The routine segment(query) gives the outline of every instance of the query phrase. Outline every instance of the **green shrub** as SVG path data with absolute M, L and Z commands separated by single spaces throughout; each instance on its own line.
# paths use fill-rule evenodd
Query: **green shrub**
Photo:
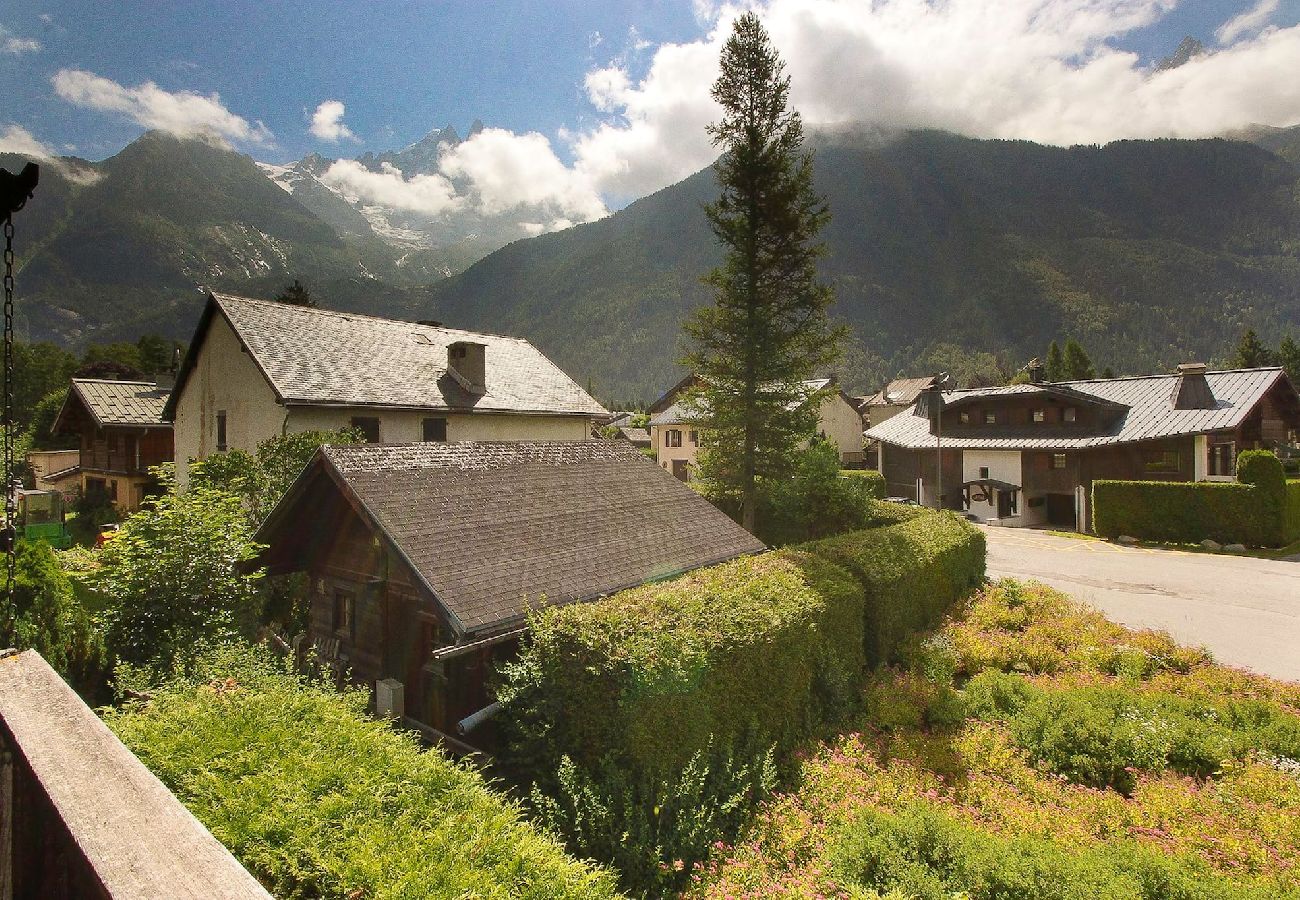
M 852 533 L 804 545 L 800 548 L 846 568 L 860 581 L 864 592 L 866 659 L 870 665 L 881 665 L 893 659 L 905 640 L 914 633 L 935 627 L 951 605 L 985 578 L 985 538 L 979 530 L 950 512 L 922 511 L 894 525 Z
M 1274 900 L 1297 897 L 1294 891 L 1271 888 L 1263 883 L 1235 882 L 1213 872 L 1203 861 L 1189 856 L 1170 854 L 1132 842 L 1112 842 L 1075 853 L 1041 838 L 992 834 L 955 819 L 926 804 L 916 804 L 893 814 L 872 809 L 834 831 L 831 837 L 832 872 L 838 884 L 850 889 L 850 896 L 867 896 L 860 891 L 892 892 L 917 900 L 950 900 L 956 896 L 976 900 Z
M 1021 676 L 990 669 L 979 673 L 967 682 L 964 692 L 967 713 L 974 717 L 989 721 L 1007 720 L 1020 712 L 1026 705 L 1042 697 L 1042 691 Z
M 765 480 L 761 485 L 761 499 L 757 517 L 759 538 L 771 546 L 780 546 L 841 533 L 866 526 L 872 501 L 883 489 L 883 480 L 878 473 L 865 472 L 846 478 L 840 467 L 840 455 L 837 447 L 826 439 L 816 438 L 800 454 L 792 477 L 776 480 Z
M 838 472 L 840 477 L 865 483 L 865 489 L 869 497 L 873 499 L 880 499 L 885 496 L 886 488 L 886 480 L 881 472 L 869 469 L 843 469 Z
M 759 804 L 770 797 L 778 781 L 771 749 L 752 753 L 721 751 L 711 746 L 696 752 L 677 775 L 666 778 L 649 778 L 628 771 L 611 758 L 602 761 L 590 775 L 565 756 L 550 795 L 535 786 L 530 797 L 536 821 L 562 837 L 575 856 L 611 862 L 625 891 L 642 896 L 665 896 L 685 886 L 695 865 L 706 859 L 715 840 L 732 840 Z
M 853 703 L 863 664 L 863 624 L 861 590 L 846 572 L 814 555 L 790 549 L 733 561 L 620 593 L 600 602 L 546 609 L 534 618 L 530 637 L 517 662 L 509 666 L 499 694 L 513 749 L 506 754 L 518 770 L 552 770 L 565 754 L 587 769 L 609 756 L 651 778 L 663 778 L 680 771 L 697 751 L 713 743 L 727 749 L 746 733 L 763 746 L 776 744 L 778 757 L 821 724 L 837 717 Z
M 421 751 L 415 739 L 367 716 L 365 691 L 336 692 L 328 686 L 290 675 L 249 648 L 230 648 L 197 661 L 195 677 L 161 687 L 150 704 L 108 713 L 107 722 L 121 738 L 268 889 L 281 898 L 360 898 L 460 897 L 491 898 L 608 898 L 616 896 L 611 876 L 569 858 L 554 840 L 524 822 L 516 805 L 489 789 L 479 774 L 432 751 Z
M 1284 524 L 1284 535 L 1283 540 L 1286 545 L 1300 540 L 1300 480 L 1289 480 L 1286 484 L 1286 498 Z
M 1224 543 L 1238 542 L 1254 546 L 1275 546 L 1286 543 L 1293 515 L 1298 519 L 1293 525 L 1300 531 L 1300 513 L 1292 513 L 1291 494 L 1286 482 L 1279 459 L 1270 451 L 1243 451 L 1237 458 L 1237 483 L 1201 482 L 1154 482 L 1099 480 L 1093 483 L 1093 504 L 1094 530 L 1100 535 L 1113 538 L 1123 534 L 1146 540 L 1196 543 L 1208 538 Z

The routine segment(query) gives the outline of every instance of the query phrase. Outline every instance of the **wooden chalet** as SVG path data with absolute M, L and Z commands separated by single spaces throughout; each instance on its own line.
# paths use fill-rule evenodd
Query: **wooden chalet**
M 878 442 L 888 493 L 933 506 L 942 481 L 942 506 L 967 512 L 990 523 L 1008 525 L 1048 525 L 1087 531 L 1091 524 L 1090 492 L 1095 479 L 1194 481 L 1235 479 L 1236 454 L 1245 449 L 1274 448 L 1294 443 L 1300 426 L 1300 395 L 1280 367 L 1210 372 L 1201 364 L 1185 364 L 1175 374 L 1056 383 L 1038 383 L 945 392 L 939 421 L 926 414 L 922 402 L 868 430 L 867 437 Z
M 322 448 L 261 527 L 256 538 L 268 546 L 258 561 L 272 574 L 306 572 L 311 596 L 309 629 L 302 641 L 339 673 L 375 688 L 377 712 L 398 715 L 444 734 L 456 734 L 458 723 L 491 704 L 489 677 L 495 663 L 513 654 L 532 607 L 589 601 L 631 587 L 764 549 L 763 545 L 698 495 L 623 441 L 534 441 L 360 445 Z M 646 519 L 678 521 L 675 529 L 647 529 Z
M 0 897 L 57 900 L 272 900 L 270 895 L 231 854 L 123 744 L 36 651 L 0 651 Z
M 151 382 L 74 378 L 52 428 L 53 433 L 79 436 L 80 488 L 84 495 L 102 495 L 123 512 L 134 510 L 155 487 L 155 480 L 148 470 L 174 459 L 172 425 L 163 420 L 163 410 L 170 395 L 170 388 Z

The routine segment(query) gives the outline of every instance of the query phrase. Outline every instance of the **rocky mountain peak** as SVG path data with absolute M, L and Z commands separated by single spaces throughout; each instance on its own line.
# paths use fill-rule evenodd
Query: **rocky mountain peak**
M 1201 41 L 1190 36 L 1185 36 L 1173 53 L 1159 62 L 1156 67 L 1157 71 L 1162 71 L 1177 68 L 1185 64 L 1195 57 L 1206 53 L 1204 45 Z

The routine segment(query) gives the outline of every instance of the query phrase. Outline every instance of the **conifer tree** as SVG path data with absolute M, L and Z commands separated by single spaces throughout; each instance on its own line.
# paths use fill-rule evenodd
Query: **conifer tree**
M 712 495 L 739 500 L 743 526 L 753 532 L 761 480 L 784 477 L 794 469 L 798 447 L 815 433 L 818 401 L 802 383 L 837 358 L 844 329 L 831 325 L 827 314 L 833 298 L 830 288 L 816 279 L 816 264 L 826 248 L 816 237 L 829 219 L 827 205 L 812 189 L 812 154 L 805 150 L 802 124 L 798 113 L 788 108 L 790 80 L 757 15 L 747 13 L 738 18 L 722 52 L 721 73 L 711 92 L 724 116 L 707 130 L 723 154 L 714 167 L 722 195 L 704 208 L 713 232 L 725 249 L 725 262 L 705 277 L 715 302 L 698 310 L 684 325 L 692 347 L 682 362 L 700 377 L 687 401 L 702 417 L 704 447 L 697 474 Z
M 273 299 L 280 303 L 311 308 L 317 308 L 318 304 L 307 289 L 297 278 Z
M 1282 340 L 1277 355 L 1277 363 L 1282 366 L 1293 383 L 1300 387 L 1300 346 L 1289 333 Z
M 1065 380 L 1065 371 L 1063 355 L 1057 342 L 1053 340 L 1050 344 L 1047 354 L 1045 378 L 1049 382 L 1057 382 Z
M 1259 339 L 1253 328 L 1247 328 L 1241 337 L 1230 362 L 1230 368 L 1256 368 L 1274 364 L 1273 354 Z
M 1064 380 L 1083 380 L 1095 378 L 1096 374 L 1093 364 L 1081 345 L 1072 338 L 1066 341 L 1063 357 Z

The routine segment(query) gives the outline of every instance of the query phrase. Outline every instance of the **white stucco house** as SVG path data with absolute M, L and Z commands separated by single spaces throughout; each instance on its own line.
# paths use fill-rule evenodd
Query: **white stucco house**
M 697 415 L 678 401 L 682 393 L 695 382 L 695 376 L 688 376 L 663 395 L 650 408 L 650 424 L 651 446 L 660 465 L 684 481 L 688 481 L 699 450 L 701 439 Z M 817 434 L 828 439 L 840 450 L 841 464 L 854 465 L 863 462 L 863 420 L 851 399 L 839 389 L 833 378 L 801 382 L 802 386 L 808 394 L 824 392 L 818 410 Z
M 359 428 L 372 443 L 448 441 L 589 440 L 593 420 L 608 411 L 525 339 L 444 327 L 440 324 L 401 321 L 213 293 L 209 297 L 162 417 L 173 423 L 178 484 L 185 487 L 189 462 L 228 449 L 254 450 L 259 442 L 275 435 L 321 429 Z

